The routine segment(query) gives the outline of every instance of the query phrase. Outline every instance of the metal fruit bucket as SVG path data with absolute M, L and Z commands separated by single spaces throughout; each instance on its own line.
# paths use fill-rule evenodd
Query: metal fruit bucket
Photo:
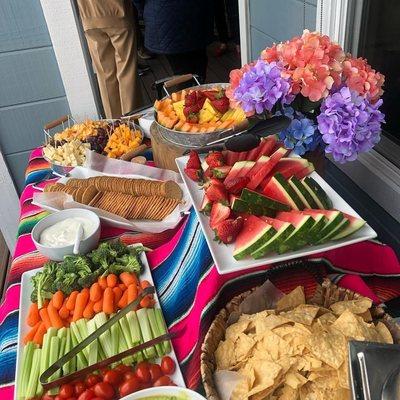
M 157 111 L 154 109 L 154 116 L 156 129 L 165 140 L 177 145 L 189 148 L 198 148 L 206 146 L 209 143 L 230 136 L 234 130 L 232 127 L 227 129 L 218 130 L 208 133 L 196 133 L 184 132 L 167 128 L 159 123 L 157 120 Z M 192 75 L 188 74 L 171 80 L 164 83 L 164 90 L 167 95 L 162 100 L 172 97 L 168 91 L 169 88 L 193 78 L 198 83 L 197 79 Z M 219 87 L 226 89 L 230 85 L 227 83 L 213 83 L 209 84 L 200 84 L 184 89 L 189 90 L 193 89 L 198 90 L 210 90 Z M 242 127 L 246 124 L 239 124 Z

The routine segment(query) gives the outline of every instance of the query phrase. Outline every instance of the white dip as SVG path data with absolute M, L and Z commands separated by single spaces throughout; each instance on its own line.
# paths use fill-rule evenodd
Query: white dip
M 53 247 L 61 247 L 70 245 L 74 244 L 78 229 L 80 225 L 82 225 L 83 231 L 83 235 L 82 240 L 85 239 L 94 232 L 95 228 L 95 223 L 91 220 L 86 218 L 78 217 L 70 217 L 58 222 L 42 231 L 39 242 L 44 246 Z

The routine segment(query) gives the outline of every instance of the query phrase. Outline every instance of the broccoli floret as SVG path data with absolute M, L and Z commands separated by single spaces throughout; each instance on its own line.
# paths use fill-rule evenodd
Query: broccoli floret
M 52 284 L 53 282 L 52 275 L 44 273 L 46 272 L 44 271 L 36 273 L 32 278 L 34 288 L 33 292 L 30 297 L 36 300 L 39 308 L 42 308 L 44 301 L 51 298 L 53 293 L 52 292 Z
M 109 244 L 110 248 L 114 250 L 117 253 L 115 257 L 120 257 L 124 255 L 129 253 L 129 248 L 125 245 L 118 239 L 117 240 L 109 242 Z
M 99 245 L 97 249 L 93 250 L 88 256 L 91 260 L 97 267 L 101 267 L 106 268 L 110 265 L 111 265 L 117 256 L 117 251 L 112 248 L 107 242 L 104 242 Z
M 78 282 L 79 278 L 77 274 L 73 273 L 64 273 L 61 278 L 55 281 L 54 286 L 55 286 L 57 290 L 61 290 L 65 295 L 69 295 L 72 291 L 76 290 L 80 290 L 81 288 Z
M 68 255 L 64 257 L 64 259 L 61 265 L 64 272 L 73 272 L 77 274 L 82 277 L 92 272 L 92 266 L 89 259 L 85 256 Z
M 122 272 L 133 272 L 139 275 L 143 269 L 143 265 L 138 257 L 134 254 L 126 254 L 121 257 L 117 258 L 115 263 L 112 264 L 109 269 L 109 273 L 119 274 Z
M 105 270 L 105 269 L 101 267 L 92 273 L 78 279 L 78 282 L 81 287 L 89 287 L 98 280 L 99 276 L 103 274 Z

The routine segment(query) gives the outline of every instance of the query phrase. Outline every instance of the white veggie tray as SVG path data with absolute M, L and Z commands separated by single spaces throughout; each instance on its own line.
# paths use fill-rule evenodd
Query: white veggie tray
M 73 201 L 72 196 L 66 194 L 61 192 L 44 192 L 34 193 L 33 200 L 33 204 L 49 211 L 54 212 L 67 208 L 83 208 L 88 209 L 96 213 L 105 224 L 119 228 L 154 233 L 159 233 L 169 229 L 173 229 L 179 222 L 182 218 L 183 213 L 187 212 L 191 206 L 191 201 L 186 187 L 183 182 L 176 182 L 181 188 L 183 193 L 182 202 L 166 217 L 161 221 L 139 220 L 128 220 L 112 213 Z M 78 166 L 71 171 L 68 177 L 62 177 L 56 182 L 65 183 L 71 178 L 85 179 L 90 177 L 99 176 L 107 176 L 127 178 L 156 180 L 157 178 L 136 174 L 122 174 L 104 173 L 88 168 Z
M 303 257 L 317 253 L 338 248 L 359 242 L 374 238 L 378 235 L 367 223 L 361 229 L 350 236 L 336 241 L 331 241 L 318 245 L 306 246 L 298 250 L 289 252 L 282 254 L 272 253 L 260 259 L 254 259 L 249 257 L 242 260 L 238 261 L 233 257 L 234 244 L 225 245 L 221 244 L 214 240 L 215 235 L 209 224 L 209 217 L 200 213 L 200 209 L 204 194 L 204 190 L 195 182 L 188 178 L 184 170 L 189 157 L 183 156 L 176 159 L 176 164 L 188 190 L 201 226 L 217 269 L 220 274 L 224 274 L 270 264 Z M 361 218 L 349 204 L 336 193 L 318 173 L 314 172 L 309 175 L 323 188 L 332 201 L 334 208 L 358 218 Z M 203 162 L 204 156 L 200 158 Z
M 18 328 L 18 338 L 17 353 L 15 383 L 14 400 L 17 400 L 17 386 L 20 379 L 23 348 L 24 348 L 23 339 L 30 329 L 26 322 L 31 302 L 30 298 L 33 287 L 31 279 L 36 273 L 41 271 L 44 268 L 39 268 L 23 273 L 21 282 L 19 315 Z M 180 387 L 186 387 L 173 346 L 171 345 L 171 351 L 168 355 L 173 359 L 176 365 L 176 368 L 174 372 L 170 377 L 175 384 Z M 143 251 L 140 256 L 144 267 L 143 273 L 139 276 L 139 280 L 146 280 L 150 282 L 153 287 L 154 283 L 150 270 L 146 255 Z M 157 294 L 155 290 L 154 296 L 157 307 L 161 308 Z M 142 244 L 135 244 L 130 247 L 142 246 Z

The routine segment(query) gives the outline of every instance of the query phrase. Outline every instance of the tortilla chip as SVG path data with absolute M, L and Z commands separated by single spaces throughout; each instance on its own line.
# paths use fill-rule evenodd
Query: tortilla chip
M 340 315 L 347 310 L 351 311 L 354 314 L 362 314 L 369 310 L 372 305 L 372 300 L 365 297 L 362 297 L 354 300 L 340 301 L 333 304 L 330 307 L 336 315 Z
M 218 369 L 228 369 L 232 366 L 235 365 L 236 361 L 234 349 L 235 344 L 232 340 L 228 339 L 220 342 L 215 352 L 215 356 L 216 364 Z
M 261 354 L 265 353 L 267 355 L 273 359 L 271 360 L 277 360 L 286 354 L 289 354 L 290 350 L 289 344 L 283 339 L 272 331 L 265 331 L 264 335 L 255 337 L 257 343 L 255 347 L 255 355 L 258 351 Z
M 257 334 L 261 334 L 265 332 L 266 330 L 270 330 L 287 323 L 291 321 L 281 316 L 273 315 L 268 315 L 267 317 L 263 318 L 257 318 L 253 320 L 253 322 L 255 329 L 255 333 Z
M 236 361 L 240 362 L 246 360 L 250 355 L 252 350 L 256 343 L 251 337 L 243 333 L 240 333 L 236 341 L 235 340 L 234 350 L 236 358 Z
M 311 325 L 318 312 L 319 308 L 318 306 L 309 305 L 305 304 L 302 304 L 290 311 L 284 312 L 281 315 L 290 320 L 296 322 L 306 325 Z
M 380 322 L 379 321 L 375 327 L 376 330 L 382 339 L 383 342 L 393 344 L 393 339 L 392 335 L 387 327 L 384 323 Z
M 276 307 L 276 308 L 278 312 L 287 310 L 292 309 L 302 304 L 305 304 L 305 298 L 304 289 L 302 286 L 298 286 L 288 294 L 284 296 L 277 302 Z
M 234 341 L 238 338 L 240 334 L 245 332 L 249 325 L 249 320 L 241 320 L 231 325 L 226 329 L 225 338 Z
M 274 387 L 276 383 L 276 379 L 281 371 L 282 368 L 277 364 L 262 358 L 253 358 L 248 360 L 251 362 L 254 370 L 255 375 L 255 379 L 253 387 L 249 392 L 248 395 L 251 396 L 264 391 L 269 388 Z

